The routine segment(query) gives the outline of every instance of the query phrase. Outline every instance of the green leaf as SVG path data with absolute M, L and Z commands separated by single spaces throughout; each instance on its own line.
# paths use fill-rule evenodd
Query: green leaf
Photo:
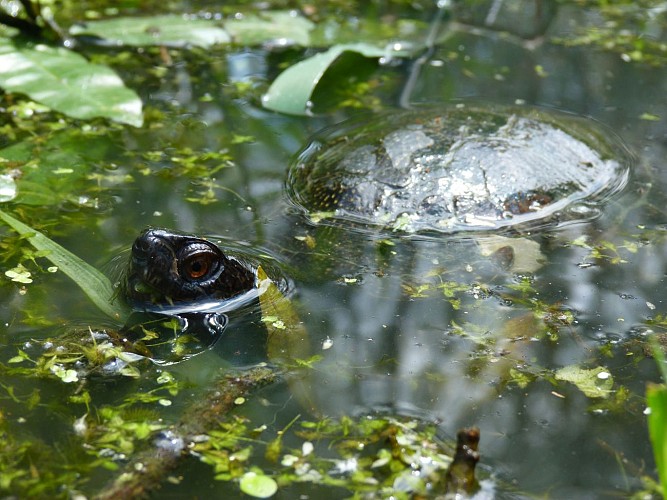
M 260 473 L 252 472 L 247 472 L 241 477 L 240 484 L 241 491 L 256 498 L 268 498 L 274 495 L 277 491 L 278 487 L 276 481 L 270 477 Z
M 0 209 L 0 218 L 20 234 L 27 237 L 28 241 L 39 251 L 49 251 L 46 257 L 76 283 L 98 308 L 107 315 L 117 320 L 125 316 L 126 312 L 124 306 L 113 300 L 114 292 L 112 285 L 105 275 L 41 233 L 22 223 Z
M 591 369 L 585 369 L 571 365 L 562 368 L 555 373 L 556 380 L 566 381 L 575 384 L 587 397 L 594 398 L 607 398 L 611 393 L 613 385 L 613 379 L 607 368 L 601 366 Z
M 272 84 L 262 99 L 263 106 L 268 109 L 288 114 L 301 115 L 307 114 L 310 107 L 310 100 L 313 92 L 325 73 L 334 62 L 345 53 L 355 53 L 369 58 L 386 56 L 390 54 L 390 50 L 365 43 L 349 44 L 335 45 L 328 50 L 297 63 L 281 73 Z M 392 57 L 397 55 L 391 52 Z
M 243 45 L 257 45 L 274 40 L 283 40 L 287 43 L 300 45 L 305 47 L 310 46 L 310 32 L 316 26 L 311 21 L 297 14 L 293 11 L 274 11 L 262 13 L 258 15 L 245 15 L 237 19 L 232 19 L 224 23 L 225 27 L 232 36 L 235 43 Z
M 121 17 L 104 20 L 86 22 L 85 24 L 74 25 L 70 29 L 70 33 L 74 35 L 91 35 L 99 37 L 118 45 L 145 46 L 166 46 L 177 47 L 196 46 L 204 48 L 208 48 L 216 44 L 230 43 L 230 35 L 220 27 L 218 21 L 193 18 L 180 15 L 163 15 L 147 17 Z
M 667 387 L 664 385 L 649 384 L 646 393 L 648 407 L 650 411 L 648 418 L 649 433 L 662 490 L 663 498 L 667 498 Z
M 127 88 L 115 72 L 105 66 L 90 63 L 80 55 L 64 48 L 32 43 L 18 39 L 0 38 L 0 87 L 11 92 L 22 93 L 54 110 L 75 118 L 88 119 L 95 117 L 103 117 L 119 122 L 139 127 L 143 123 L 142 102 L 135 92 Z
M 20 263 L 18 266 L 12 269 L 5 271 L 5 275 L 13 281 L 24 284 L 28 284 L 33 282 L 31 277 L 31 273 Z

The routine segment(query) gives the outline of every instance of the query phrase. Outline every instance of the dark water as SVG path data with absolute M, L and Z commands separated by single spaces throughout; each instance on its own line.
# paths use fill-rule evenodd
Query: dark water
M 275 70 L 268 52 L 242 50 L 219 54 L 201 67 L 189 60 L 178 61 L 159 82 L 142 91 L 147 106 L 165 113 L 152 127 L 114 132 L 104 161 L 107 174 L 131 176 L 132 182 L 115 182 L 108 177 L 97 208 L 88 209 L 85 217 L 95 221 L 83 230 L 75 224 L 58 228 L 56 240 L 88 261 L 100 266 L 129 245 L 143 227 L 156 226 L 244 241 L 257 252 L 271 254 L 294 283 L 294 300 L 311 338 L 311 349 L 325 356 L 310 379 L 312 397 L 323 415 L 363 414 L 376 409 L 441 421 L 442 435 L 452 437 L 461 426 L 480 426 L 482 462 L 498 479 L 500 497 L 518 494 L 572 498 L 620 497 L 641 487 L 639 471 L 655 475 L 645 419 L 644 383 L 659 380 L 655 364 L 642 353 L 648 329 L 647 320 L 667 313 L 665 294 L 666 241 L 665 190 L 667 163 L 667 71 L 624 61 L 618 54 L 510 38 L 493 31 L 477 32 L 466 28 L 452 31 L 421 68 L 410 98 L 413 103 L 442 103 L 466 97 L 504 104 L 523 103 L 561 109 L 592 117 L 614 130 L 636 155 L 636 166 L 626 189 L 602 206 L 597 219 L 511 236 L 516 256 L 525 255 L 530 269 L 503 270 L 481 254 L 487 237 L 405 238 L 395 234 L 311 224 L 289 206 L 283 192 L 288 161 L 313 132 L 352 113 L 345 112 L 302 118 L 273 114 L 232 92 L 228 79 L 263 78 Z M 53 328 L 34 326 L 26 305 L 45 302 L 57 324 L 95 319 L 95 311 L 81 311 L 85 300 L 64 278 L 41 279 L 39 292 L 30 286 L 27 297 L 5 286 L 2 293 L 2 342 L 8 346 L 3 357 L 14 356 L 16 342 L 53 335 Z M 233 163 L 197 183 L 180 173 L 173 159 L 185 145 L 196 151 L 227 149 Z M 585 368 L 604 367 L 614 380 L 614 394 L 607 398 L 587 398 L 575 385 L 555 379 L 554 372 L 573 365 Z M 178 375 L 204 386 L 216 367 L 235 358 L 222 344 L 173 368 Z M 240 495 L 233 485 L 211 481 L 209 468 L 195 465 L 172 495 L 201 494 Z M 373 76 L 388 75 L 396 81 L 377 91 L 385 108 L 396 105 L 402 82 L 414 67 L 406 63 L 392 68 L 377 67 Z M 275 416 L 278 428 L 302 410 L 282 385 L 261 394 L 280 410 Z M 574 22 L 587 22 L 586 13 L 562 6 L 549 24 L 549 35 L 568 35 Z M 71 420 L 46 414 L 31 418 L 30 427 L 48 441 L 58 441 L 42 429 L 53 424 L 66 436 Z M 512 380 L 517 372 L 535 375 L 524 388 Z M 210 185 L 214 196 L 208 205 L 187 199 L 200 197 Z M 328 495 L 314 486 L 300 491 L 314 499 Z M 593 246 L 611 242 L 601 259 L 591 254 Z M 233 135 L 254 137 L 251 142 L 229 145 Z M 623 386 L 630 392 L 626 400 L 614 399 Z M 79 417 L 83 411 L 63 408 L 62 414 Z M 656 114 L 660 120 L 641 119 L 644 113 Z M 312 249 L 303 240 L 311 237 L 316 243 Z M 99 398 L 113 401 L 113 391 Z M 334 345 L 322 351 L 325 340 Z

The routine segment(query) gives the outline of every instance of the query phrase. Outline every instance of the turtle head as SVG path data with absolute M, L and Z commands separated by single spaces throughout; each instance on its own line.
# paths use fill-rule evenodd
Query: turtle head
M 255 275 L 252 267 L 236 259 L 226 256 L 218 246 L 207 240 L 162 229 L 149 228 L 141 233 L 133 245 L 126 275 L 123 285 L 123 292 L 127 301 L 134 306 L 165 306 L 208 299 L 225 300 L 248 291 L 255 286 Z

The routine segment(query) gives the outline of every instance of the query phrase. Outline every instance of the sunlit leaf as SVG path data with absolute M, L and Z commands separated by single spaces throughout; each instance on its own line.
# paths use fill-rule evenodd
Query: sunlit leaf
M 216 44 L 227 43 L 231 40 L 229 34 L 219 26 L 219 22 L 212 20 L 201 19 L 178 15 L 161 15 L 146 17 L 121 17 L 96 21 L 92 21 L 72 26 L 69 32 L 74 35 L 93 35 L 104 39 L 112 44 L 138 46 L 157 46 L 161 45 L 175 47 L 196 46 L 207 48 Z
M 240 481 L 240 489 L 246 494 L 256 498 L 268 498 L 274 495 L 277 491 L 278 487 L 276 481 L 270 477 L 263 474 L 259 474 L 254 472 L 248 472 L 243 475 Z
M 246 15 L 225 22 L 224 26 L 232 37 L 235 43 L 243 45 L 257 45 L 272 41 L 278 41 L 281 45 L 294 44 L 306 47 L 310 45 L 310 31 L 315 27 L 314 23 L 292 11 L 270 11 L 263 12 L 258 15 Z
M 333 46 L 328 50 L 304 60 L 290 67 L 279 75 L 263 97 L 262 101 L 265 108 L 287 114 L 302 115 L 307 113 L 310 107 L 310 100 L 313 92 L 327 70 L 337 59 L 346 53 L 354 53 L 371 58 L 377 58 L 390 55 L 388 49 L 364 43 L 346 44 Z
M 12 269 L 5 271 L 6 276 L 12 280 L 10 281 L 26 284 L 32 283 L 31 273 L 20 263 L 18 266 Z
M 143 123 L 142 102 L 135 92 L 127 88 L 117 74 L 108 67 L 91 63 L 79 54 L 61 47 L 55 47 L 14 39 L 0 38 L 0 86 L 7 91 L 24 94 L 54 110 L 75 118 L 88 119 L 95 117 L 102 117 L 139 127 Z
M 259 267 L 257 273 L 258 277 L 259 297 L 262 316 L 262 320 L 265 324 L 268 332 L 267 351 L 269 359 L 274 362 L 282 360 L 306 359 L 310 356 L 308 334 L 297 313 L 290 301 L 267 276 L 263 269 Z
M 46 257 L 76 283 L 98 308 L 107 315 L 115 319 L 119 319 L 125 315 L 125 308 L 117 301 L 113 301 L 114 291 L 110 282 L 105 275 L 41 233 L 22 223 L 5 212 L 0 211 L 0 218 L 20 234 L 26 236 L 28 240 L 38 251 L 49 251 Z
M 311 357 L 309 335 L 290 300 L 282 294 L 278 287 L 268 277 L 260 266 L 257 271 L 261 316 L 267 330 L 267 356 L 270 361 L 278 365 L 289 365 L 300 367 L 285 376 L 293 396 L 306 408 L 315 408 L 312 399 L 312 384 L 309 379 L 310 371 L 303 368 L 316 357 Z
M 613 385 L 613 378 L 607 369 L 601 366 L 591 369 L 586 369 L 571 365 L 562 368 L 555 373 L 556 380 L 566 381 L 574 384 L 587 396 L 593 398 L 607 398 L 611 393 Z

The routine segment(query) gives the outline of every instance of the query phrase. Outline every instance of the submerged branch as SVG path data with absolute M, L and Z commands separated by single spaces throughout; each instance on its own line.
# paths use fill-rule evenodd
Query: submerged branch
M 217 428 L 219 423 L 236 407 L 238 398 L 247 398 L 253 391 L 276 381 L 280 376 L 280 372 L 270 367 L 257 367 L 244 372 L 227 375 L 218 379 L 211 390 L 185 412 L 180 421 L 169 430 L 161 432 L 165 446 L 156 441 L 155 446 L 140 453 L 99 493 L 94 498 L 100 500 L 126 498 L 145 498 L 160 488 L 168 473 L 177 467 L 182 460 L 188 456 L 188 444 L 196 437 Z

